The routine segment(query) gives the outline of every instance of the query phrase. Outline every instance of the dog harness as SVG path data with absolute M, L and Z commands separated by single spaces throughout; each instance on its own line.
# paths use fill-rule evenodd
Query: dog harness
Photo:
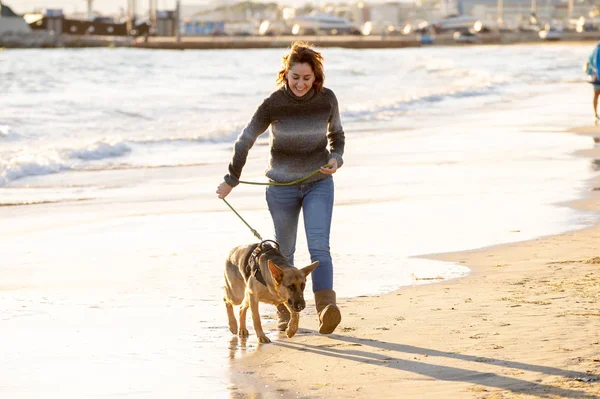
M 261 272 L 258 260 L 261 255 L 269 251 L 274 250 L 279 250 L 279 244 L 272 240 L 265 240 L 260 243 L 257 246 L 250 255 L 248 260 L 244 269 L 245 278 L 246 282 L 250 276 L 254 276 L 260 283 L 266 286 L 266 282 Z

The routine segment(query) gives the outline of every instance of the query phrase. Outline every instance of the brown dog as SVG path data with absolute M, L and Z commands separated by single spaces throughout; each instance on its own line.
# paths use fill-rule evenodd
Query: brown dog
M 229 324 L 229 330 L 234 334 L 245 337 L 249 335 L 246 325 L 246 313 L 249 306 L 251 308 L 253 325 L 260 343 L 267 343 L 271 342 L 262 329 L 259 312 L 259 302 L 270 303 L 276 306 L 283 303 L 289 311 L 291 316 L 285 333 L 290 339 L 297 332 L 299 320 L 299 312 L 304 309 L 306 305 L 303 295 L 307 276 L 318 266 L 318 260 L 303 269 L 296 269 L 281 253 L 276 242 L 267 240 L 257 244 L 236 247 L 230 253 L 225 264 L 225 294 L 224 299 L 226 306 Z M 240 320 L 239 330 L 232 306 L 241 304 L 239 316 Z

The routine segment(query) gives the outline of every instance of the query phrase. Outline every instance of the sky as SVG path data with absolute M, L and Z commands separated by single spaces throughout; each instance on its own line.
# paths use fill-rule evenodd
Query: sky
M 64 13 L 83 12 L 87 10 L 87 0 L 2 0 L 3 4 L 9 6 L 16 12 L 21 14 L 33 11 L 35 9 L 63 9 Z M 117 13 L 122 9 L 126 10 L 127 6 L 128 0 L 94 0 L 93 10 L 105 14 L 112 14 Z M 234 0 L 180 0 L 182 5 L 211 5 L 216 3 L 223 4 L 237 2 Z M 174 9 L 176 0 L 157 0 L 159 10 L 169 10 Z M 148 8 L 149 0 L 136 0 L 138 12 L 145 12 Z M 280 3 L 288 5 L 297 6 L 304 4 L 308 0 L 279 0 Z M 325 4 L 326 1 L 320 0 L 311 0 L 311 4 Z M 254 0 L 258 2 L 269 2 L 278 0 Z M 345 2 L 344 0 L 333 0 L 340 3 Z

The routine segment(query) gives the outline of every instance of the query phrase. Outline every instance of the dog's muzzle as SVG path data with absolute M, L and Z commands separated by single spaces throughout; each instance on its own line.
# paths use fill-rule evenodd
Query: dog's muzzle
M 305 302 L 304 301 L 293 303 L 292 300 L 288 300 L 288 304 L 291 306 L 294 311 L 299 312 L 303 310 L 306 306 Z

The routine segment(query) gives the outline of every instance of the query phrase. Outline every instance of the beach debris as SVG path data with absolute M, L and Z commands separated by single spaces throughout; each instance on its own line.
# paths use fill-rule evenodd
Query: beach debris
M 466 390 L 473 392 L 489 392 L 488 389 L 487 389 L 483 387 L 471 387 Z
M 559 346 L 558 350 L 566 352 L 570 352 L 574 350 L 572 349 Z
M 580 261 L 567 260 L 565 261 L 556 261 L 546 263 L 548 264 L 565 264 L 576 263 Z
M 569 315 L 576 316 L 600 316 L 600 313 L 569 313 Z
M 594 159 L 593 161 L 592 159 L 592 164 L 593 168 L 597 170 L 598 169 L 600 169 L 600 159 Z
M 549 301 L 544 301 L 540 300 L 532 301 L 523 300 L 522 303 L 538 305 L 549 305 L 553 303 Z
M 332 344 L 326 344 L 316 345 L 319 347 L 329 348 L 333 347 L 344 346 L 348 346 L 347 344 L 341 343 L 336 343 Z
M 413 273 L 411 273 L 411 278 L 412 276 L 414 280 L 443 280 L 444 278 L 438 275 L 439 276 L 433 277 L 418 277 Z
M 590 190 L 593 191 L 600 191 L 600 187 L 594 187 Z
M 314 386 L 309 389 L 313 390 L 316 390 L 329 386 L 329 383 L 317 383 L 313 385 Z
M 576 381 L 585 382 L 589 382 L 587 383 L 593 382 L 597 382 L 598 380 L 597 378 L 589 377 L 579 377 L 575 378 Z
M 594 144 L 595 143 L 600 143 L 600 137 L 593 137 Z
M 596 264 L 600 264 L 600 256 L 596 257 L 595 257 L 585 260 L 569 260 L 561 261 L 549 262 L 546 264 L 568 264 L 575 263 Z
M 479 333 L 474 335 L 473 335 L 468 338 L 473 339 L 481 339 L 486 337 L 488 335 L 484 333 Z

